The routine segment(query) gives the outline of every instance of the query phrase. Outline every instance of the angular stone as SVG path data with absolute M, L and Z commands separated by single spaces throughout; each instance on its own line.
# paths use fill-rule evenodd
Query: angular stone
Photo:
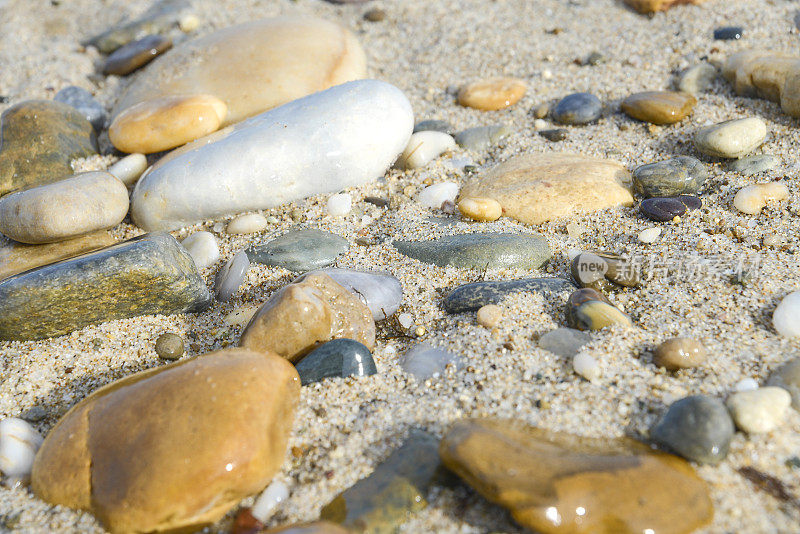
M 459 313 L 477 310 L 486 304 L 498 304 L 509 295 L 523 292 L 540 293 L 558 293 L 566 291 L 572 292 L 575 287 L 570 281 L 559 278 L 531 278 L 515 280 L 474 282 L 460 286 L 454 290 L 444 299 L 443 306 L 448 313 Z
M 640 13 L 647 14 L 666 10 L 676 5 L 687 4 L 698 4 L 707 0 L 626 0 L 624 2 Z
M 22 102 L 5 110 L 0 117 L 0 197 L 15 190 L 57 181 L 73 174 L 71 163 L 73 159 L 94 155 L 98 152 L 92 125 L 84 118 L 83 114 L 67 104 L 51 101 L 35 100 Z
M 273 354 L 236 349 L 228 349 L 137 373 L 99 389 L 70 410 L 48 434 L 33 465 L 32 485 L 35 495 L 49 503 L 90 511 L 112 532 L 143 532 L 173 530 L 196 531 L 215 522 L 245 497 L 261 490 L 279 470 L 285 455 L 300 389 L 298 376 L 293 367 Z
M 462 360 L 459 356 L 446 350 L 440 349 L 424 343 L 420 343 L 408 350 L 399 360 L 400 367 L 407 373 L 412 375 L 419 381 L 423 381 L 429 378 L 440 376 L 446 369 L 448 365 L 461 366 Z
M 543 349 L 563 357 L 571 357 L 576 355 L 584 345 L 591 341 L 591 336 L 581 331 L 570 328 L 557 328 L 540 336 L 538 342 L 539 346 Z
M 704 363 L 707 358 L 707 352 L 704 346 L 699 342 L 691 338 L 677 337 L 668 340 L 660 344 L 655 348 L 653 360 L 655 364 L 668 370 L 673 371 L 681 369 L 698 367 Z
M 72 107 L 82 114 L 85 119 L 90 122 L 96 131 L 103 130 L 107 116 L 105 108 L 98 102 L 94 98 L 91 93 L 81 87 L 73 86 L 68 86 L 57 92 L 53 99 L 54 101 L 63 103 Z
M 701 152 L 707 155 L 723 158 L 739 158 L 748 154 L 760 146 L 765 140 L 767 133 L 767 127 L 763 120 L 757 117 L 731 120 L 701 128 L 695 133 L 694 140 L 695 147 Z
M 691 113 L 698 100 L 689 94 L 670 91 L 649 91 L 632 94 L 624 100 L 621 105 L 622 111 L 632 118 L 649 123 L 660 125 L 671 124 L 681 121 Z
M 143 38 L 124 45 L 111 54 L 106 60 L 102 70 L 107 74 L 124 76 L 142 67 L 172 47 L 172 40 L 166 36 L 158 35 L 150 35 Z
M 640 267 L 630 259 L 611 253 L 596 251 L 589 251 L 576 255 L 571 264 L 571 274 L 574 281 L 581 287 L 591 288 L 601 292 L 611 291 L 623 287 L 638 287 L 641 283 L 641 276 Z
M 503 214 L 526 224 L 538 224 L 558 218 L 594 212 L 621 205 L 631 206 L 634 200 L 629 190 L 630 174 L 621 164 L 613 161 L 566 153 L 551 153 L 547 154 L 531 154 L 515 157 L 495 167 L 465 185 L 460 192 L 459 201 L 469 198 L 488 198 L 496 200 L 502 206 Z
M 562 98 L 551 111 L 551 115 L 554 121 L 561 124 L 572 125 L 582 125 L 590 123 L 596 120 L 600 117 L 602 110 L 602 105 L 597 97 L 589 93 L 575 93 Z
M 800 411 L 800 358 L 796 358 L 781 366 L 772 373 L 768 381 L 769 386 L 781 387 L 789 392 L 792 398 L 792 405 L 794 409 Z
M 713 516 L 713 506 L 706 484 L 685 461 L 668 454 L 653 452 L 646 446 L 628 438 L 590 438 L 528 426 L 513 420 L 473 419 L 457 421 L 442 439 L 439 450 L 443 463 L 486 498 L 510 510 L 514 519 L 527 528 L 543 534 L 576 533 L 614 534 L 626 532 L 688 533 L 710 522 Z
M 774 168 L 781 163 L 781 159 L 773 155 L 764 154 L 745 157 L 740 159 L 730 161 L 727 166 L 728 170 L 740 173 L 745 176 L 749 176 L 765 172 Z
M 504 109 L 517 103 L 524 95 L 527 89 L 527 85 L 522 79 L 507 78 L 493 78 L 470 83 L 461 88 L 458 95 L 458 103 L 463 106 L 485 111 L 492 111 Z
M 47 265 L 0 281 L 0 340 L 32 340 L 63 335 L 92 324 L 143 315 L 170 314 L 201 311 L 210 305 L 212 297 L 189 254 L 173 237 L 163 232 L 144 235 L 89 254 Z
M 101 230 L 112 228 L 122 221 L 127 214 L 129 205 L 127 188 L 120 180 L 107 172 L 95 171 L 80 174 L 55 182 L 8 194 L 0 199 L 0 232 L 17 241 L 30 244 L 39 244 L 63 241 Z
M 378 534 L 387 534 L 396 531 L 398 526 L 407 520 L 410 514 L 424 509 L 427 505 L 426 497 L 429 489 L 437 479 L 441 470 L 436 439 L 427 433 L 414 430 L 404 444 L 379 465 L 375 469 L 372 474 L 342 492 L 321 510 L 320 518 L 326 520 L 341 524 L 352 532 L 368 532 Z
M 312 351 L 320 344 L 332 339 L 347 338 L 363 343 L 370 351 L 375 345 L 375 325 L 370 311 L 356 296 L 323 273 L 306 276 L 302 281 L 290 283 L 274 293 L 258 311 L 244 330 L 238 345 L 253 350 L 270 350 L 293 362 Z
M 190 2 L 186 0 L 162 0 L 156 3 L 139 18 L 115 27 L 87 40 L 83 44 L 94 46 L 103 54 L 108 54 L 133 41 L 154 34 L 164 33 L 180 20 L 190 6 Z
M 537 269 L 547 263 L 553 256 L 545 237 L 535 234 L 485 233 L 473 233 L 441 237 L 430 241 L 394 241 L 393 245 L 401 254 L 419 261 L 443 267 L 486 269 L 508 268 Z
M 458 145 L 466 149 L 474 151 L 482 151 L 494 145 L 512 133 L 513 129 L 509 125 L 499 124 L 494 125 L 474 127 L 460 132 L 455 135 L 455 139 Z
M 312 195 L 340 190 L 365 183 L 382 175 L 406 146 L 413 127 L 413 115 L 407 97 L 394 86 L 375 80 L 364 80 L 340 85 L 295 101 L 217 132 L 174 151 L 159 161 L 138 181 L 132 197 L 132 217 L 139 226 L 146 229 L 175 229 L 208 219 L 274 207 Z
M 376 271 L 360 271 L 351 269 L 335 268 L 327 268 L 310 272 L 299 277 L 294 281 L 302 281 L 306 276 L 314 274 L 325 274 L 356 295 L 370 310 L 375 321 L 385 320 L 396 313 L 402 301 L 403 295 L 402 283 L 395 277 L 390 274 Z
M 328 88 L 366 76 L 366 62 L 363 50 L 353 34 L 335 23 L 313 17 L 287 16 L 249 22 L 229 27 L 179 45 L 146 67 L 118 101 L 114 111 L 115 116 L 135 104 L 166 97 L 208 94 L 221 99 L 229 108 L 224 125 L 230 125 L 275 107 Z
M 651 437 L 659 446 L 695 462 L 715 465 L 722 461 L 727 455 L 730 443 L 734 433 L 734 426 L 726 406 L 718 399 L 701 395 L 696 395 L 683 398 L 673 403 L 666 413 L 650 432 Z
M 596 290 L 589 288 L 584 288 L 571 293 L 566 308 L 566 315 L 568 326 L 582 331 L 589 330 L 598 330 L 608 326 L 619 325 L 628 327 L 632 325 L 630 317 L 611 304 L 607 298 Z
M 112 245 L 116 240 L 105 230 L 73 239 L 45 245 L 28 245 L 12 241 L 0 236 L 0 280 L 42 266 L 57 262 Z
M 248 258 L 254 262 L 277 267 L 281 267 L 293 271 L 306 271 L 326 267 L 333 264 L 340 255 L 346 253 L 350 247 L 347 240 L 333 233 L 315 229 L 291 230 L 281 236 L 261 245 L 254 245 L 247 249 Z
M 334 339 L 321 345 L 299 361 L 295 366 L 301 380 L 302 385 L 306 385 L 332 377 L 367 376 L 376 374 L 377 370 L 370 350 L 363 344 L 351 339 Z
M 691 156 L 681 156 L 641 166 L 633 171 L 633 182 L 635 192 L 645 197 L 668 197 L 686 194 L 696 194 L 705 182 L 708 176 L 708 172 L 704 164 Z

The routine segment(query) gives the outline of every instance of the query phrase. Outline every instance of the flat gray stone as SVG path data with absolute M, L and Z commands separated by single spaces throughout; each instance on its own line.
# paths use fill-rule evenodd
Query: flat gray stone
M 413 134 L 422 131 L 435 131 L 453 135 L 453 127 L 449 122 L 442 120 L 424 120 L 414 125 Z
M 482 269 L 507 268 L 537 269 L 548 262 L 553 256 L 545 237 L 534 234 L 487 233 L 473 233 L 441 237 L 430 241 L 396 241 L 392 244 L 401 254 L 419 261 L 443 267 L 470 268 Z
M 234 255 L 218 272 L 215 278 L 215 293 L 218 300 L 224 302 L 228 301 L 239 289 L 243 283 L 250 266 L 250 261 L 246 252 L 243 249 Z
M 287 233 L 262 245 L 253 246 L 247 249 L 247 254 L 251 261 L 272 266 L 280 267 L 299 272 L 322 268 L 334 264 L 339 255 L 346 253 L 349 248 L 347 240 L 335 234 L 315 229 L 305 229 L 303 230 L 291 230 Z
M 728 170 L 737 172 L 743 175 L 748 176 L 768 171 L 776 167 L 781 162 L 780 158 L 773 155 L 754 155 L 729 162 L 727 166 Z
M 350 339 L 343 338 L 328 341 L 312 351 L 295 365 L 297 371 L 300 377 L 302 385 L 318 382 L 326 378 L 355 376 L 359 377 L 373 375 L 378 372 L 371 353 L 367 347 L 360 342 Z
M 502 124 L 495 125 L 483 126 L 470 128 L 454 135 L 457 144 L 463 148 L 478 152 L 486 149 L 494 145 L 504 138 L 511 134 L 513 130 L 510 126 Z
M 463 285 L 455 289 L 444 299 L 443 306 L 448 313 L 458 313 L 474 311 L 488 304 L 498 304 L 509 295 L 524 292 L 553 294 L 563 292 L 569 294 L 576 288 L 569 280 L 558 278 L 531 278 L 505 281 L 497 281 L 475 282 Z
M 459 356 L 448 351 L 440 349 L 424 343 L 421 343 L 416 345 L 409 350 L 400 358 L 399 362 L 401 367 L 405 372 L 410 374 L 420 381 L 440 375 L 446 370 L 447 365 L 453 364 L 460 368 L 462 360 Z
M 191 3 L 187 0 L 161 0 L 150 7 L 141 17 L 114 27 L 83 42 L 84 45 L 90 45 L 96 47 L 101 53 L 109 54 L 121 47 L 135 40 L 144 38 L 148 35 L 163 33 L 167 31 L 180 20 L 181 16 L 188 11 Z

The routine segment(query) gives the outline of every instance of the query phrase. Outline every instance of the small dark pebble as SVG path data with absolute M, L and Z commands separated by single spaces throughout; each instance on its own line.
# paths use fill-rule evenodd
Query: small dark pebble
M 123 76 L 128 74 L 147 64 L 159 55 L 172 47 L 172 39 L 159 35 L 149 35 L 143 38 L 127 44 L 121 47 L 111 54 L 107 58 L 103 68 L 104 74 L 111 74 Z
M 379 8 L 375 8 L 367 11 L 364 15 L 364 19 L 371 22 L 379 22 L 385 20 L 386 16 L 386 12 Z
M 582 62 L 583 65 L 594 66 L 605 62 L 605 58 L 602 53 L 597 51 L 593 51 L 595 52 L 590 53 L 588 57 Z
M 387 207 L 389 204 L 389 199 L 384 198 L 382 197 L 368 196 L 364 198 L 365 202 L 372 204 L 378 207 Z
M 792 503 L 795 507 L 800 508 L 800 500 L 795 497 L 781 480 L 771 475 L 762 472 L 751 466 L 742 467 L 737 470 L 742 476 L 751 482 L 754 486 L 782 502 Z
M 741 39 L 744 29 L 740 26 L 731 26 L 729 27 L 723 27 L 715 29 L 713 35 L 715 40 L 736 40 Z
M 572 125 L 581 125 L 590 123 L 596 120 L 600 117 L 602 110 L 602 105 L 599 99 L 591 93 L 575 93 L 562 98 L 551 111 L 551 115 L 553 120 L 561 124 Z
M 343 338 L 330 341 L 319 346 L 297 363 L 296 368 L 301 380 L 302 385 L 318 382 L 326 378 L 354 376 L 358 377 L 374 375 L 377 371 L 372 355 L 368 348 L 360 342 L 350 339 Z
M 800 457 L 796 456 L 793 456 L 785 461 L 785 465 L 790 468 L 793 469 L 800 469 Z
M 21 414 L 20 417 L 25 420 L 29 422 L 37 422 L 43 420 L 47 415 L 47 411 L 43 407 L 36 405 Z
M 541 136 L 552 142 L 556 142 L 565 140 L 569 134 L 567 129 L 560 128 L 558 129 L 553 129 L 543 130 L 539 132 Z
M 646 199 L 641 202 L 639 208 L 641 213 L 651 220 L 661 222 L 667 222 L 672 220 L 677 216 L 681 216 L 685 214 L 687 210 L 691 211 L 697 209 L 702 205 L 702 201 L 698 197 L 691 195 L 682 195 L 675 197 L 659 197 Z

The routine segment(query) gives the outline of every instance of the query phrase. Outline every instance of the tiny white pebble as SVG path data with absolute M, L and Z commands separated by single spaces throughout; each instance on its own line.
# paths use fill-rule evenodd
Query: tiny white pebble
M 459 186 L 456 182 L 445 182 L 428 186 L 417 195 L 417 201 L 424 206 L 431 208 L 440 208 L 445 201 L 454 202 L 458 194 Z
M 229 222 L 226 230 L 228 234 L 250 234 L 263 231 L 268 226 L 268 221 L 263 215 L 256 213 L 252 214 L 246 214 L 238 216 Z
M 342 193 L 331 196 L 327 201 L 327 210 L 330 215 L 335 217 L 348 215 L 352 208 L 352 198 L 350 194 L 346 193 Z
M 189 33 L 193 31 L 199 27 L 200 21 L 198 17 L 192 14 L 189 14 L 182 17 L 179 21 L 179 27 L 183 33 Z
M 533 123 L 534 129 L 536 131 L 540 131 L 548 128 L 548 122 L 542 119 L 535 119 Z
M 225 223 L 219 222 L 218 222 L 213 225 L 212 230 L 216 233 L 220 233 L 224 230 L 226 226 Z
M 737 392 L 749 391 L 758 389 L 759 385 L 754 379 L 750 378 L 745 378 L 737 383 L 734 387 L 734 390 Z
M 489 328 L 496 326 L 503 318 L 503 311 L 501 307 L 493 304 L 489 304 L 481 307 L 477 312 L 476 318 L 478 323 L 482 326 Z
M 658 227 L 652 227 L 639 232 L 638 236 L 638 240 L 643 243 L 652 243 L 662 234 L 662 229 Z
M 285 483 L 278 481 L 273 481 L 261 494 L 256 500 L 251 509 L 251 513 L 254 518 L 263 523 L 267 522 L 275 508 L 289 497 L 289 490 Z
M 408 313 L 403 313 L 398 315 L 397 319 L 402 328 L 406 329 L 411 327 L 413 323 L 413 317 Z
M 27 422 L 18 418 L 10 417 L 0 421 L 0 472 L 10 478 L 25 478 L 30 475 L 35 455 L 43 440 L 39 433 Z
M 571 261 L 580 254 L 581 254 L 582 250 L 579 248 L 572 247 L 567 249 L 566 253 L 569 260 Z
M 431 131 L 422 131 L 413 134 L 410 139 L 406 148 L 398 159 L 398 166 L 405 169 L 413 169 L 422 167 L 446 151 L 455 149 L 457 145 L 453 137 L 443 132 Z
M 541 75 L 543 79 L 548 80 L 553 78 L 553 73 L 548 69 L 546 69 L 542 71 Z
M 576 373 L 592 383 L 601 377 L 601 370 L 599 365 L 595 358 L 588 354 L 584 353 L 579 353 L 573 357 L 573 368 Z

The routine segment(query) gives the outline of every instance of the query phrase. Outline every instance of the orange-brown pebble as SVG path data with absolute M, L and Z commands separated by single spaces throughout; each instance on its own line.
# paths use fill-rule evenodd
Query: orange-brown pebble
M 458 97 L 458 101 L 462 106 L 469 107 L 485 111 L 492 111 L 504 109 L 517 103 L 524 95 L 527 89 L 527 85 L 524 81 L 514 78 L 492 78 L 468 84 L 461 88 Z
M 622 111 L 632 118 L 658 125 L 672 124 L 680 121 L 691 113 L 697 101 L 693 96 L 685 93 L 670 91 L 648 91 L 630 95 L 621 104 Z
M 473 220 L 481 222 L 491 222 L 499 219 L 502 214 L 502 207 L 499 202 L 490 198 L 472 197 L 468 197 L 460 200 L 458 204 L 458 208 L 462 215 Z

